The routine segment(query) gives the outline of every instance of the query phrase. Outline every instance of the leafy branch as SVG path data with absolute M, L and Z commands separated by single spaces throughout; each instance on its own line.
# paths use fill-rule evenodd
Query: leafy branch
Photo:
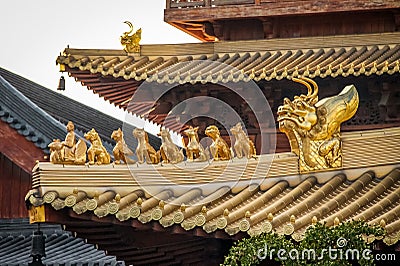
M 231 248 L 225 258 L 223 265 L 257 265 L 264 260 L 275 260 L 286 266 L 299 265 L 319 265 L 346 266 L 351 265 L 351 261 L 356 261 L 363 266 L 370 266 L 375 265 L 370 251 L 371 245 L 364 241 L 362 235 L 379 237 L 385 235 L 385 230 L 380 226 L 371 226 L 363 221 L 350 221 L 329 227 L 322 223 L 315 223 L 307 228 L 304 238 L 299 242 L 294 241 L 291 237 L 286 237 L 275 232 L 265 233 L 255 236 L 237 241 Z

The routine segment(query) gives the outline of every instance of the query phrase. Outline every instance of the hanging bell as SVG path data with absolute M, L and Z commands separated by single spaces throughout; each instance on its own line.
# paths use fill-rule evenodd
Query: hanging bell
M 37 257 L 42 258 L 40 257 L 45 257 L 45 238 L 42 232 L 40 231 L 36 231 L 32 237 L 32 241 L 31 254 L 32 257 Z
M 59 84 L 58 85 L 57 90 L 62 91 L 66 90 L 65 89 L 65 80 L 64 76 L 61 76 L 59 80 Z

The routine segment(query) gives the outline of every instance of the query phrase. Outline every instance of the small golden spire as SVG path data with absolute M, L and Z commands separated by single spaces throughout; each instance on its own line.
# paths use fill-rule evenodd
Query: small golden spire
M 117 193 L 115 196 L 115 200 L 118 204 L 120 202 L 121 198 L 120 194 Z
M 314 226 L 318 221 L 318 220 L 316 216 L 313 216 L 311 220 L 311 222 Z
M 250 218 L 251 216 L 251 215 L 250 211 L 246 211 L 245 216 L 246 218 Z
M 340 221 L 338 217 L 335 217 L 334 222 L 334 226 L 335 226 L 339 225 Z
M 73 190 L 73 194 L 78 194 L 78 190 L 79 192 L 78 188 L 74 188 Z
M 383 228 L 387 227 L 386 226 L 386 223 L 384 219 L 381 219 L 379 223 L 379 225 Z
M 184 212 L 186 210 L 186 206 L 183 202 L 180 207 L 181 212 Z
M 291 224 L 295 224 L 296 219 L 294 215 L 291 215 L 290 218 L 290 222 Z
M 159 205 L 160 208 L 163 209 L 165 205 L 165 202 L 162 200 L 160 200 Z
M 229 214 L 229 210 L 226 208 L 223 213 L 224 216 L 228 216 Z
M 136 201 L 137 205 L 141 206 L 143 202 L 142 198 L 140 196 Z
M 207 208 L 204 204 L 204 206 L 202 206 L 201 212 L 204 214 L 208 213 L 207 212 Z
M 268 213 L 267 218 L 269 222 L 273 222 L 272 221 L 274 217 L 272 213 L 270 213 L 272 212 Z

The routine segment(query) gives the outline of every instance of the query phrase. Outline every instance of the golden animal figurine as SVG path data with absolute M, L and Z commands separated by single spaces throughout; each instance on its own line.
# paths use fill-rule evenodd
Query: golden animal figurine
M 133 26 L 131 22 L 127 21 L 123 22 L 127 24 L 130 28 L 130 31 L 126 32 L 124 32 L 120 39 L 121 44 L 124 46 L 124 50 L 128 53 L 139 53 L 140 51 L 140 47 L 139 43 L 141 39 L 141 32 L 142 32 L 141 28 L 137 30 L 134 34 L 130 35 L 133 31 Z
M 175 164 L 183 161 L 184 157 L 184 156 L 181 149 L 180 151 L 177 146 L 174 144 L 172 140 L 169 132 L 165 129 L 161 129 L 159 134 L 158 132 L 158 136 L 161 136 L 162 144 L 160 148 L 161 157 L 164 163 L 170 163 Z
M 313 80 L 304 77 L 299 79 L 293 77 L 293 81 L 300 83 L 306 86 L 308 90 L 307 95 L 295 96 L 293 102 L 285 97 L 284 104 L 278 108 L 278 119 L 280 131 L 284 132 L 289 139 L 292 152 L 296 153 L 299 157 L 300 172 L 304 172 L 323 169 L 342 167 L 342 159 L 340 133 L 340 127 L 341 123 L 351 118 L 356 112 L 358 107 L 359 101 L 358 93 L 354 85 L 347 85 L 338 95 L 326 98 L 318 101 L 318 86 Z
M 66 126 L 67 134 L 64 141 L 60 141 L 59 139 L 52 140 L 54 141 L 47 146 L 50 148 L 50 162 L 57 164 L 85 164 L 86 160 L 86 153 L 87 147 L 84 141 L 80 140 L 76 143 L 76 137 L 74 131 L 74 126 L 73 122 L 69 121 Z
M 100 165 L 101 164 L 109 164 L 110 162 L 110 155 L 102 144 L 102 142 L 97 132 L 92 128 L 90 131 L 84 134 L 84 137 L 91 142 L 91 145 L 87 152 L 88 154 L 88 158 L 89 164 L 93 164 L 96 163 Z
M 183 140 L 183 142 L 186 152 L 188 161 L 198 161 L 200 161 L 198 162 L 210 160 L 209 159 L 208 149 L 207 152 L 203 147 L 199 141 L 198 133 L 198 127 L 193 128 L 191 125 L 189 128 L 184 131 L 184 133 L 188 138 L 188 142 L 187 146 Z
M 50 162 L 55 163 L 61 163 L 63 160 L 62 149 L 63 147 L 61 143 L 60 139 L 53 139 L 53 143 L 52 141 L 48 146 L 50 150 Z
M 238 123 L 230 129 L 231 133 L 234 135 L 235 139 L 234 149 L 236 154 L 237 158 L 241 158 L 245 157 L 249 159 L 251 158 L 255 158 L 256 154 L 256 150 L 253 141 L 248 137 L 246 133 L 243 129 L 241 125 L 241 123 Z
M 118 130 L 113 131 L 111 137 L 112 139 L 116 141 L 116 145 L 113 149 L 113 153 L 115 161 L 113 162 L 116 164 L 120 164 L 122 160 L 125 164 L 130 163 L 135 163 L 135 161 L 126 156 L 132 156 L 134 152 L 130 149 L 129 149 L 124 139 L 122 130 L 119 127 Z
M 144 129 L 135 128 L 133 131 L 133 135 L 138 141 L 138 145 L 136 149 L 136 154 L 138 158 L 138 163 L 144 163 L 145 159 L 148 164 L 152 163 L 153 164 L 158 164 L 160 161 L 159 155 L 155 150 L 149 143 L 147 132 L 144 131 Z
M 232 158 L 231 150 L 227 144 L 220 135 L 218 128 L 214 125 L 213 125 L 206 127 L 205 134 L 213 140 L 213 142 L 210 146 L 210 150 L 214 160 L 228 160 Z

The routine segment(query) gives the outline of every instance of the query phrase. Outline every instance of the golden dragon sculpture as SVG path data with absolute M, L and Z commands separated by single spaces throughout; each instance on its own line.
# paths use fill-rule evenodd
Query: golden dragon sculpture
M 142 29 L 140 28 L 133 34 L 132 35 L 133 30 L 133 26 L 131 22 L 127 21 L 123 22 L 126 23 L 130 28 L 129 32 L 124 32 L 120 39 L 121 44 L 124 46 L 124 50 L 128 53 L 139 53 L 140 51 L 140 47 L 139 43 L 141 39 L 141 35 Z
M 313 80 L 303 77 L 301 78 L 293 78 L 292 80 L 302 84 L 307 87 L 308 91 L 307 95 L 295 96 L 293 102 L 285 97 L 283 105 L 278 108 L 278 119 L 280 131 L 286 134 L 290 142 L 291 150 L 299 156 L 299 166 L 301 172 L 305 172 L 330 168 L 342 167 L 342 155 L 341 150 L 340 127 L 341 123 L 349 119 L 356 113 L 359 102 L 359 98 L 358 93 L 354 85 L 347 85 L 338 95 L 318 100 L 318 86 Z

